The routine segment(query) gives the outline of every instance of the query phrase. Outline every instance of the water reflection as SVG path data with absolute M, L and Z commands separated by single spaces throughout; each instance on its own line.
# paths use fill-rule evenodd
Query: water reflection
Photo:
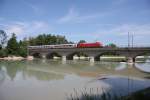
M 137 78 L 136 76 L 136 78 L 134 77 L 118 76 L 113 76 L 114 75 L 110 76 L 105 76 L 107 77 L 103 80 L 99 80 L 102 81 L 110 85 L 111 85 L 111 89 L 110 92 L 111 90 L 114 94 L 121 95 L 126 95 L 136 91 L 141 90 L 141 89 L 150 87 L 150 80 L 146 79 Z
M 143 72 L 150 73 L 150 63 L 136 63 L 135 66 L 137 69 Z
M 128 63 L 110 62 L 95 62 L 95 63 L 91 65 L 91 63 L 87 61 L 68 61 L 64 64 L 63 65 L 61 61 L 55 60 L 45 60 L 44 61 L 36 59 L 38 60 L 28 61 L 4 62 L 0 62 L 0 96 L 3 96 L 4 100 L 47 100 L 52 97 L 52 100 L 65 100 L 66 96 L 66 94 L 72 93 L 74 88 L 80 91 L 81 90 L 85 88 L 104 88 L 108 90 L 111 89 L 116 89 L 115 91 L 119 91 L 118 89 L 127 88 L 128 85 L 131 90 L 134 90 L 143 88 L 147 87 L 150 82 L 145 79 L 150 77 L 150 74 L 141 72 L 141 70 L 147 71 L 149 67 L 144 67 L 150 65 L 150 63 L 137 63 L 132 65 L 126 64 Z M 105 75 L 110 77 L 108 77 L 103 80 L 99 80 L 99 77 L 105 76 Z M 134 88 L 130 88 L 132 87 L 127 84 L 127 80 L 130 84 L 134 84 Z M 135 81 L 131 82 L 128 79 L 132 80 L 134 76 Z M 127 92 L 126 90 L 123 92 Z M 122 83 L 117 83 L 120 82 Z
M 0 86 L 2 84 L 6 77 L 5 78 L 6 75 L 5 74 L 6 70 L 5 72 L 5 67 L 0 67 Z
M 16 76 L 17 73 L 22 72 L 23 78 L 24 80 L 26 76 L 27 77 L 34 77 L 40 80 L 45 80 L 60 79 L 65 78 L 63 77 L 67 74 L 76 74 L 81 76 L 92 77 L 96 77 L 104 74 L 111 75 L 121 75 L 128 76 L 139 77 L 143 78 L 147 76 L 149 76 L 149 74 L 140 72 L 140 71 L 149 72 L 150 72 L 149 63 L 136 63 L 132 65 L 128 65 L 127 63 L 111 62 L 95 62 L 93 66 L 92 64 L 92 67 L 90 62 L 83 61 L 85 62 L 79 61 L 78 62 L 70 61 L 66 62 L 66 64 L 62 64 L 61 61 L 55 61 L 45 60 L 45 62 L 44 62 L 40 60 L 33 60 L 35 61 L 25 62 L 27 61 L 15 62 L 1 62 L 0 65 L 0 71 L 4 71 L 6 74 L 4 75 L 8 77 L 13 81 Z
M 124 62 L 120 62 L 120 65 L 114 69 L 117 71 L 120 71 L 126 69 L 127 67 L 126 63 Z

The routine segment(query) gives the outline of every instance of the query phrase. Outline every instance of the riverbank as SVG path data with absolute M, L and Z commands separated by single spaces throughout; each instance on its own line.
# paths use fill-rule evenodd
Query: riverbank
M 12 61 L 16 61 L 27 60 L 33 60 L 33 57 L 31 56 L 24 57 L 18 56 L 10 56 L 6 57 L 0 58 L 0 60 Z
M 126 57 L 122 56 L 101 56 L 100 59 L 100 61 L 104 61 L 119 62 L 126 62 Z M 0 58 L 0 60 L 4 60 L 9 61 L 10 60 L 14 61 L 25 60 L 32 60 L 35 58 L 32 56 L 23 57 L 19 56 L 10 56 L 6 57 Z M 76 60 L 88 60 L 91 58 L 83 56 L 77 57 L 79 56 L 73 56 L 73 59 Z M 135 58 L 140 61 L 140 60 L 144 61 L 147 59 L 143 56 L 138 56 L 140 57 Z M 54 56 L 53 59 L 61 59 L 61 57 L 58 57 Z

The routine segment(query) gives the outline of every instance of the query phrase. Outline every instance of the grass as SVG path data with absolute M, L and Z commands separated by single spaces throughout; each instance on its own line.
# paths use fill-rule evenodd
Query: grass
M 138 91 L 127 96 L 121 96 L 121 95 L 119 96 L 112 93 L 106 92 L 102 90 L 102 93 L 101 93 L 92 94 L 92 91 L 91 90 L 94 90 L 92 89 L 90 89 L 90 92 L 91 93 L 85 92 L 87 91 L 81 92 L 79 95 L 76 90 L 74 90 L 75 94 L 76 95 L 71 94 L 67 99 L 68 100 L 150 100 L 150 88 L 148 88 L 140 91 Z

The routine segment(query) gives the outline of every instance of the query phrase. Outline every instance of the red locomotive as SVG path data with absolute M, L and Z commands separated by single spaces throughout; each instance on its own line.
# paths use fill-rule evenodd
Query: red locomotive
M 96 48 L 104 46 L 101 44 L 103 43 L 98 42 L 94 42 L 96 43 L 79 43 L 77 44 L 77 48 Z

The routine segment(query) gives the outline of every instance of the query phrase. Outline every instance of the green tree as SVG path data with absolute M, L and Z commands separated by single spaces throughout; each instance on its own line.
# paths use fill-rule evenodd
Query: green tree
M 20 39 L 19 45 L 19 49 L 18 54 L 23 57 L 26 57 L 27 55 L 27 50 L 28 42 L 25 38 L 22 42 Z
M 0 57 L 4 57 L 7 56 L 7 52 L 5 51 L 8 51 L 4 48 L 6 41 L 7 43 L 7 35 L 5 31 L 1 30 L 0 31 Z
M 77 43 L 86 43 L 86 41 L 85 40 L 81 40 Z
M 0 51 L 2 49 L 2 45 L 0 45 Z
M 4 48 L 5 43 L 7 42 L 7 35 L 5 31 L 1 30 L 0 31 L 0 47 L 1 49 Z
M 106 47 L 116 48 L 118 46 L 116 44 L 112 43 L 108 44 Z
M 6 57 L 7 55 L 7 50 L 4 48 L 0 50 L 0 57 Z
M 29 45 L 36 45 L 36 43 L 35 38 L 31 37 L 29 37 Z
M 66 36 L 62 36 L 58 35 L 56 37 L 56 44 L 63 44 L 68 43 L 68 42 L 65 37 Z
M 12 33 L 12 35 L 10 39 L 8 41 L 7 46 L 7 50 L 9 55 L 18 55 L 19 49 L 19 45 L 16 39 L 16 37 L 15 33 Z
M 30 36 L 29 40 L 29 44 L 32 45 L 46 45 L 59 44 L 71 43 L 73 42 L 68 42 L 66 38 L 64 37 L 66 36 L 57 35 L 45 34 L 41 34 L 36 37 L 32 38 Z

